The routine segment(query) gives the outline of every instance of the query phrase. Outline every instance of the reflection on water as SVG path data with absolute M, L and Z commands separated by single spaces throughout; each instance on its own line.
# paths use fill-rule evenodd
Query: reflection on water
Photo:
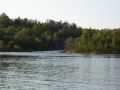
M 16 57 L 11 56 L 7 57 L 1 57 L 0 60 L 0 90 L 120 90 L 120 55 L 89 55 L 71 54 L 67 54 L 61 53 L 63 54 L 57 53 L 58 54 L 47 53 L 43 53 L 37 52 L 37 55 L 33 57 L 29 57 L 30 55 L 25 57 L 21 57 L 15 56 Z

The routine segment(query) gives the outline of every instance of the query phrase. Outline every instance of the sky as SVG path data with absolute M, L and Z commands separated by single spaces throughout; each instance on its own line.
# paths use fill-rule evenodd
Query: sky
M 52 19 L 56 21 L 60 21 L 60 20 L 64 21 L 68 21 L 70 23 L 75 23 L 79 26 L 85 28 L 95 28 L 99 29 L 108 28 L 120 28 L 120 0 L 0 0 L 0 13 L 4 12 L 11 18 L 21 17 L 22 18 L 36 19 L 40 21 L 44 21 L 48 19 Z

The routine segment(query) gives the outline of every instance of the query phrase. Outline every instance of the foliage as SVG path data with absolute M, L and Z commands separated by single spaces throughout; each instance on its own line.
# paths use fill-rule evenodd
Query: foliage
M 26 18 L 23 18 L 23 19 L 19 17 L 14 19 L 10 19 L 5 13 L 2 13 L 0 16 L 0 51 L 29 51 L 48 50 L 59 50 L 63 49 L 66 51 L 72 52 L 89 53 L 120 53 L 120 29 L 112 29 L 114 30 L 108 29 L 100 30 L 90 29 L 84 29 L 80 27 L 77 27 L 77 25 L 73 23 L 73 24 L 67 23 L 69 22 L 64 22 L 60 21 L 58 22 L 51 20 L 47 20 L 47 21 L 43 23 L 35 20 L 31 20 Z

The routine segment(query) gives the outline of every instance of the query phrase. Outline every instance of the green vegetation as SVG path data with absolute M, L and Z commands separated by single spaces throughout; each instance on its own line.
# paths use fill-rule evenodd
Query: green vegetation
M 114 30 L 108 29 L 101 30 L 89 29 L 84 29 L 80 27 L 78 27 L 73 23 L 74 24 L 70 24 L 66 22 L 56 22 L 52 20 L 48 20 L 45 22 L 44 23 L 36 21 L 37 20 L 31 20 L 26 18 L 22 19 L 19 17 L 14 19 L 10 19 L 5 13 L 2 13 L 0 16 L 0 51 L 31 51 L 50 50 L 59 50 L 63 49 L 68 52 L 90 53 L 120 53 L 120 29 L 112 29 Z
M 68 51 L 73 52 L 88 53 L 112 53 L 116 54 L 120 53 L 120 29 L 108 30 L 109 29 L 101 30 L 85 29 L 82 31 L 82 35 L 79 37 L 71 41 L 73 42 L 68 45 L 71 45 L 67 48 L 65 49 Z

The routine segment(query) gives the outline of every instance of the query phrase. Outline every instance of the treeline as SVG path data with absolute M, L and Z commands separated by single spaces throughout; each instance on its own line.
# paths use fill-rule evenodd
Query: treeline
M 85 53 L 99 53 L 114 54 L 119 54 L 120 52 L 120 29 L 116 29 L 110 30 L 109 29 L 101 30 L 85 29 L 82 31 L 82 35 L 79 37 L 75 39 L 74 39 L 71 37 L 66 40 L 66 51 L 72 52 Z
M 23 19 L 19 17 L 14 19 L 10 19 L 5 13 L 2 13 L 0 16 L 0 51 L 31 51 L 50 50 L 64 50 L 68 52 L 90 53 L 120 53 L 120 29 L 112 29 L 114 30 L 108 29 L 101 30 L 89 29 L 84 29 L 80 27 L 77 27 L 77 25 L 73 23 L 74 24 L 70 24 L 67 22 L 61 22 L 63 21 L 56 22 L 52 20 L 47 20 L 45 23 L 34 20 L 32 20 L 25 18 Z
M 64 43 L 67 38 L 73 36 L 71 37 L 76 38 L 80 36 L 81 36 L 82 30 L 82 28 L 76 28 L 78 27 L 74 24 L 68 24 L 70 23 L 59 21 L 61 22 L 56 22 L 52 20 L 47 20 L 47 21 L 43 23 L 35 20 L 31 20 L 26 18 L 22 19 L 19 17 L 14 19 L 10 19 L 5 13 L 2 13 L 0 16 L 0 51 L 28 51 L 51 50 L 59 50 L 64 49 L 65 43 Z

